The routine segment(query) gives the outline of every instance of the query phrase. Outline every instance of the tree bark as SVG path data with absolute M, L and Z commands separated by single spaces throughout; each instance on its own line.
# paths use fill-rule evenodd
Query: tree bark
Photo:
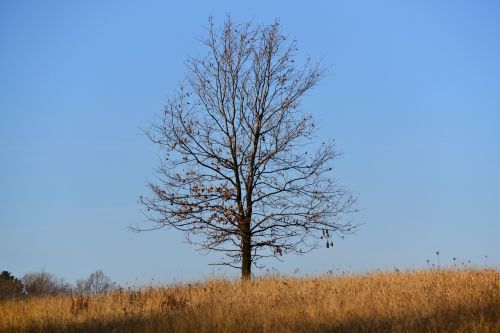
M 243 233 L 242 231 L 242 243 L 241 250 L 242 262 L 241 271 L 243 280 L 251 280 L 251 266 L 252 262 L 251 253 L 252 248 L 251 243 L 251 239 L 250 224 L 245 222 Z

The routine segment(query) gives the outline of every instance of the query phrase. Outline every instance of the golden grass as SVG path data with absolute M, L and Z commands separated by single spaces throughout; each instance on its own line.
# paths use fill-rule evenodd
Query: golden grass
M 66 296 L 31 298 L 4 301 L 0 303 L 0 331 L 5 332 L 500 332 L 500 272 L 496 270 L 443 270 L 400 273 L 377 273 L 359 276 L 300 278 L 264 278 L 245 283 L 238 281 L 217 280 L 196 284 L 158 288 L 146 288 L 136 291 L 118 291 L 104 296 L 88 297 Z

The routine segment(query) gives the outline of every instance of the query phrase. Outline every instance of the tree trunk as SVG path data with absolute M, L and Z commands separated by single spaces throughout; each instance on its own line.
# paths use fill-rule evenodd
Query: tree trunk
M 241 271 L 243 280 L 247 280 L 251 279 L 251 266 L 252 262 L 251 253 L 251 239 L 250 228 L 249 224 L 245 225 L 245 229 L 242 235 L 242 245 L 241 249 L 242 261 Z

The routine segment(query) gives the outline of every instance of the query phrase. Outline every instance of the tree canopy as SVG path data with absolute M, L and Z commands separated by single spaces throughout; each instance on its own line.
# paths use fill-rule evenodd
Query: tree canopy
M 220 264 L 241 268 L 243 277 L 250 277 L 252 264 L 258 265 L 259 260 L 266 257 L 279 257 L 288 253 L 303 254 L 323 244 L 330 248 L 334 236 L 354 232 L 355 225 L 343 221 L 342 215 L 354 211 L 355 199 L 347 189 L 337 184 L 332 175 L 332 163 L 338 155 L 333 140 L 316 142 L 317 125 L 310 114 L 302 109 L 302 99 L 325 75 L 325 70 L 320 64 L 309 59 L 299 62 L 297 56 L 297 43 L 282 33 L 278 21 L 270 25 L 236 24 L 228 17 L 221 28 L 215 26 L 213 19 L 209 19 L 208 35 L 201 40 L 208 52 L 202 57 L 192 57 L 187 60 L 187 76 L 147 132 L 149 138 L 162 149 L 160 164 L 156 170 L 157 179 L 148 183 L 149 194 L 139 198 L 152 225 L 151 229 L 170 227 L 183 231 L 190 242 L 207 251 L 221 251 L 224 255 Z

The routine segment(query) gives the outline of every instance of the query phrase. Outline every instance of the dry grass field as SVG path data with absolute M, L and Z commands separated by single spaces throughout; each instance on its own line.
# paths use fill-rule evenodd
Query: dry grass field
M 196 284 L 116 291 L 107 295 L 90 297 L 74 295 L 6 300 L 0 303 L 0 332 L 7 332 L 500 332 L 500 271 L 491 270 L 441 270 L 399 273 L 376 273 L 359 276 L 300 278 L 273 277 L 258 279 L 248 282 L 217 280 Z

